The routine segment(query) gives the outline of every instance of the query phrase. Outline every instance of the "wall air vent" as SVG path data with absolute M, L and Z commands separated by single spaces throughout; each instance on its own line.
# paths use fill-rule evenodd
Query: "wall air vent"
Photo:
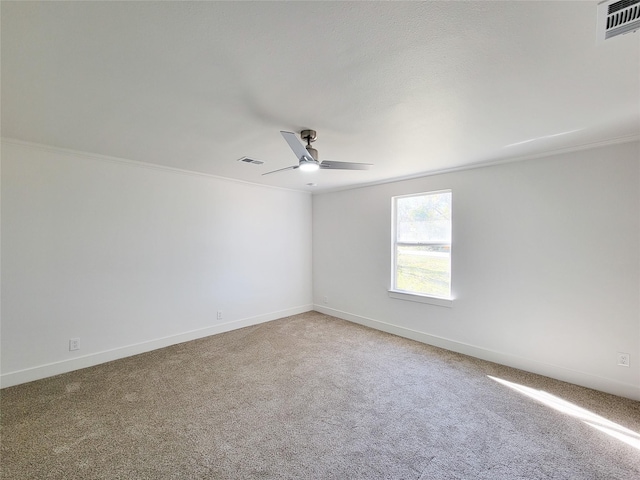
M 260 165 L 264 164 L 264 162 L 262 161 L 253 159 L 245 156 L 239 159 L 238 160 L 238 161 L 251 164 Z
M 598 41 L 602 41 L 624 34 L 637 31 L 640 27 L 640 0 L 607 0 L 599 3 L 597 7 L 597 37 Z

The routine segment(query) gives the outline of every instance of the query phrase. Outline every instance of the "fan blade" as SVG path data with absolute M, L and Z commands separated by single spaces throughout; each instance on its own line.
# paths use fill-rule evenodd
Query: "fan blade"
M 280 169 L 262 174 L 262 176 L 267 175 L 274 173 L 280 172 L 281 171 L 295 169 L 299 168 L 298 164 L 294 166 L 291 166 Z
M 299 161 L 303 159 L 313 162 L 314 160 L 309 154 L 306 149 L 298 139 L 296 134 L 291 132 L 281 131 L 281 134 L 288 144 L 293 151 Z
M 320 169 L 330 169 L 353 170 L 368 170 L 373 164 L 361 163 L 348 162 L 326 161 L 327 160 L 320 162 Z

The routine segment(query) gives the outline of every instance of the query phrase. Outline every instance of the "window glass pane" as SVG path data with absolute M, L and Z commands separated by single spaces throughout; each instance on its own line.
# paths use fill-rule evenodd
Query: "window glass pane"
M 397 242 L 407 242 L 411 243 L 426 242 L 451 243 L 451 192 L 396 198 L 396 236 Z
M 451 212 L 452 194 L 449 190 L 394 198 L 395 212 L 395 236 L 393 265 L 395 269 L 392 281 L 394 289 L 405 292 L 449 298 L 451 294 Z
M 448 297 L 450 293 L 450 248 L 447 244 L 437 246 L 396 246 L 396 289 L 417 293 Z

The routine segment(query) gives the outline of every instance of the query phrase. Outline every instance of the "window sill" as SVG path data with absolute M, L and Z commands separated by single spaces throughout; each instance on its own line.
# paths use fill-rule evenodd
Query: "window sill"
M 392 290 L 388 290 L 389 297 L 397 299 L 416 302 L 451 308 L 453 305 L 453 299 L 451 298 L 438 297 L 405 292 Z

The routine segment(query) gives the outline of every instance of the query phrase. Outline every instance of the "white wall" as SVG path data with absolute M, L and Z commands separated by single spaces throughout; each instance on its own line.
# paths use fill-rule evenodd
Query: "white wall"
M 311 195 L 271 188 L 13 142 L 2 141 L 2 249 L 1 358 L 2 386 L 12 385 L 214 333 L 311 310 Z M 80 338 L 81 350 L 70 353 L 67 342 L 74 337 Z M 223 311 L 223 320 L 217 320 L 217 310 Z
M 317 310 L 404 336 L 512 366 L 640 400 L 640 144 L 628 143 L 538 159 L 475 169 L 313 196 L 313 273 L 314 301 Z M 391 251 L 390 244 L 391 196 L 444 189 L 453 190 L 452 290 L 455 298 L 452 309 L 389 298 Z M 617 366 L 617 351 L 631 354 L 631 368 Z
M 317 310 L 443 347 L 640 400 L 640 144 L 630 143 L 551 157 L 313 196 L 313 301 Z M 3 140 L 1 188 L 1 384 L 8 386 L 183 341 L 311 309 L 311 198 L 308 194 L 264 187 Z M 439 307 L 389 298 L 391 196 L 450 188 L 454 194 L 453 308 Z M 616 352 L 631 353 L 631 368 L 616 367 Z M 69 353 L 68 339 L 80 337 L 81 350 Z M 223 320 L 216 320 L 216 311 L 223 311 Z

